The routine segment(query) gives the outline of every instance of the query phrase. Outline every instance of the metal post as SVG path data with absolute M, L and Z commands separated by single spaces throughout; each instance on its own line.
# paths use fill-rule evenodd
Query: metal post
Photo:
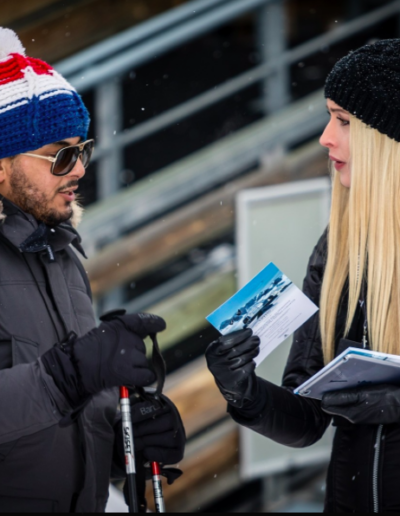
M 96 133 L 96 145 L 102 150 L 107 150 L 98 163 L 98 200 L 102 200 L 117 192 L 120 185 L 120 174 L 123 168 L 123 162 L 122 149 L 113 147 L 113 141 L 115 137 L 122 129 L 122 91 L 121 84 L 119 79 L 112 79 L 102 83 L 96 88 L 95 93 Z
M 267 62 L 280 56 L 286 50 L 286 35 L 285 0 L 277 0 L 274 2 L 268 3 L 264 6 L 256 11 L 256 26 L 258 45 L 262 62 Z M 289 99 L 289 67 L 283 64 L 271 75 L 263 82 L 263 93 L 262 110 L 267 115 L 280 109 L 288 103 Z
M 121 80 L 118 78 L 102 82 L 95 90 L 96 134 L 96 142 L 98 147 L 105 150 L 103 156 L 99 159 L 97 172 L 98 176 L 98 200 L 102 200 L 116 193 L 120 187 L 120 174 L 123 169 L 123 149 L 113 145 L 116 136 L 122 129 L 122 115 L 123 111 L 122 100 L 122 93 Z M 106 311 L 117 308 L 122 304 L 122 287 L 117 287 L 107 294 L 103 300 L 103 311 Z M 115 239 L 119 238 L 118 229 L 115 226 Z

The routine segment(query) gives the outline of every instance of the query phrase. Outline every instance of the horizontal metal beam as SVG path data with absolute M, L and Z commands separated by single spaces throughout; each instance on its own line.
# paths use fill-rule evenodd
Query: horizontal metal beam
M 325 102 L 321 90 L 294 103 L 278 113 L 257 122 L 187 157 L 172 165 L 153 174 L 148 178 L 89 208 L 86 212 L 81 225 L 80 230 L 89 254 L 93 253 L 101 241 L 115 240 L 117 227 L 120 232 L 129 231 L 168 210 L 230 179 L 243 170 L 258 163 L 261 157 L 275 147 L 289 145 L 297 143 L 321 130 L 327 120 Z
M 175 26 L 132 48 L 120 52 L 104 62 L 87 66 L 80 72 L 67 77 L 70 83 L 81 93 L 95 86 L 105 80 L 122 74 L 133 68 L 138 66 L 149 60 L 157 57 L 180 45 L 196 38 L 242 15 L 270 2 L 279 0 L 232 0 L 210 11 L 200 15 L 192 20 L 187 20 L 184 24 Z
M 95 299 L 117 286 L 132 282 L 171 261 L 177 259 L 193 249 L 233 231 L 235 216 L 235 200 L 237 193 L 244 189 L 260 187 L 305 178 L 316 177 L 328 174 L 327 155 L 317 139 L 287 154 L 284 160 L 279 154 L 268 163 L 263 163 L 261 167 L 214 190 L 160 218 L 118 239 L 91 257 L 85 264 Z
M 178 292 L 201 280 L 213 272 L 222 270 L 226 265 L 232 270 L 235 256 L 233 246 L 226 244 L 222 244 L 212 250 L 207 258 L 199 264 L 193 266 L 187 270 L 164 283 L 152 289 L 141 296 L 134 299 L 125 307 L 129 313 L 137 313 L 142 311 L 153 305 L 173 296 Z
M 235 267 L 231 266 L 206 277 L 194 284 L 163 301 L 147 308 L 148 313 L 154 313 L 162 317 L 168 322 L 167 329 L 158 335 L 158 340 L 161 351 L 164 351 L 180 341 L 209 326 L 206 318 L 210 313 L 233 295 L 237 289 L 234 268 Z M 124 308 L 130 310 L 128 303 Z
M 317 37 L 293 49 L 283 52 L 280 57 L 258 66 L 195 97 L 149 120 L 116 135 L 112 143 L 112 148 L 125 147 L 197 113 L 201 111 L 270 76 L 283 65 L 291 65 L 319 51 L 323 48 L 333 44 L 360 31 L 368 28 L 400 11 L 400 0 L 399 0 L 365 15 L 357 19 L 344 24 L 326 34 Z M 98 159 L 109 153 L 109 147 L 97 147 L 92 160 Z

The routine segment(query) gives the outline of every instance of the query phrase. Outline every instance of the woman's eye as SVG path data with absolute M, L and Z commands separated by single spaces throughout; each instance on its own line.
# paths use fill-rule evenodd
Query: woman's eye
M 345 126 L 349 124 L 349 121 L 347 120 L 341 119 L 343 118 L 338 117 L 337 119 L 339 120 L 342 126 Z

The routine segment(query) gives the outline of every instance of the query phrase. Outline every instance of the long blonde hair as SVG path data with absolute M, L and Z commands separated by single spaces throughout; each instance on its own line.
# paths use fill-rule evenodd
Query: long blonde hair
M 325 363 L 333 359 L 334 355 L 336 318 L 346 280 L 348 277 L 348 308 L 344 335 L 348 334 L 360 296 L 362 279 L 366 278 L 368 287 L 367 300 L 367 310 L 369 345 L 374 350 L 400 355 L 400 144 L 366 125 L 353 116 L 350 116 L 351 189 L 341 186 L 338 172 L 333 172 L 332 202 L 328 234 L 328 257 L 322 285 L 320 305 L 320 325 Z

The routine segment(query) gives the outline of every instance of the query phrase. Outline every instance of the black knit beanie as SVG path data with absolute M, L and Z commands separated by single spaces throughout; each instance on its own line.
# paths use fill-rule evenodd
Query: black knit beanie
M 400 143 L 400 39 L 389 39 L 366 45 L 352 52 L 337 62 L 327 78 L 325 85 L 325 97 L 331 99 L 342 108 L 348 111 L 366 124 Z

